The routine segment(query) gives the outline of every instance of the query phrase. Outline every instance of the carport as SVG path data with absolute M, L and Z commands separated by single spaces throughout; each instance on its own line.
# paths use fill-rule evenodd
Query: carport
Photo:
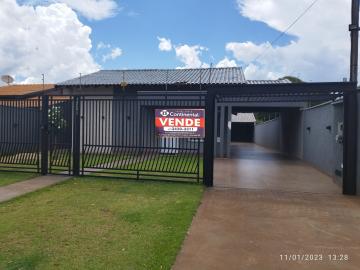
M 226 127 L 231 119 L 231 115 L 241 112 L 255 112 L 260 111 L 279 112 L 285 114 L 303 107 L 308 102 L 314 102 L 343 101 L 344 107 L 342 190 L 343 194 L 356 195 L 357 125 L 357 93 L 355 84 L 349 83 L 321 83 L 281 84 L 266 82 L 253 84 L 249 80 L 247 85 L 235 86 L 229 85 L 225 87 L 208 89 L 207 102 L 207 139 L 205 143 L 205 185 L 214 186 L 249 188 L 281 189 L 297 191 L 314 191 L 322 193 L 337 193 L 337 188 L 333 184 L 330 177 L 324 174 L 315 168 L 299 160 L 291 160 L 283 153 L 257 146 L 246 144 L 231 144 L 231 132 Z M 273 178 L 278 181 L 262 182 L 261 178 Z M 309 180 L 301 182 L 296 181 L 296 177 Z M 231 182 L 231 178 L 236 179 L 235 184 Z M 310 179 L 319 179 L 316 183 Z M 257 178 L 256 182 L 250 178 Z

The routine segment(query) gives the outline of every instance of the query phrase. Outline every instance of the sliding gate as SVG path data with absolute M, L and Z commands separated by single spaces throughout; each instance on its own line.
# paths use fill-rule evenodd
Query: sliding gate
M 81 96 L 79 102 L 79 113 L 75 115 L 74 122 L 79 122 L 80 126 L 79 131 L 80 136 L 79 145 L 80 161 L 80 175 L 96 175 L 109 176 L 133 179 L 191 181 L 202 182 L 203 144 L 203 139 L 175 138 L 161 138 L 157 136 L 155 128 L 155 109 L 189 108 L 193 109 L 205 107 L 205 96 L 201 94 L 195 94 L 173 93 L 166 96 L 161 93 L 155 93 L 147 94 L 143 93 L 135 95 L 125 95 L 102 97 Z M 77 116 L 80 121 L 76 121 Z

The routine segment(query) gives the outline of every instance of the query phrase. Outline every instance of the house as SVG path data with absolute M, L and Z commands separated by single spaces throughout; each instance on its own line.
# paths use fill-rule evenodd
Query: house
M 0 87 L 0 97 L 9 96 L 18 96 L 29 97 L 43 94 L 48 93 L 55 88 L 55 84 L 18 84 L 16 85 L 9 85 Z
M 57 168 L 63 171 L 66 166 L 69 173 L 82 174 L 86 172 L 85 164 L 92 164 L 90 169 L 108 169 L 112 174 L 116 169 L 118 174 L 131 174 L 136 177 L 176 178 L 180 175 L 189 175 L 189 179 L 204 179 L 204 183 L 209 186 L 213 186 L 214 158 L 223 158 L 231 160 L 233 147 L 231 137 L 236 135 L 228 123 L 246 114 L 258 112 L 276 113 L 278 118 L 254 125 L 254 143 L 270 147 L 294 158 L 303 159 L 332 177 L 339 177 L 345 194 L 354 194 L 356 190 L 356 160 L 357 152 L 353 150 L 358 139 L 350 131 L 357 130 L 357 119 L 353 113 L 356 108 L 357 93 L 353 84 L 344 82 L 334 83 L 291 83 L 287 79 L 271 80 L 247 80 L 241 68 L 207 68 L 200 69 L 103 70 L 56 84 L 54 88 L 35 94 L 43 104 L 38 106 L 38 112 L 42 111 L 43 120 L 59 127 L 56 135 L 49 131 L 50 168 Z M 204 139 L 182 138 L 177 139 L 159 137 L 155 125 L 155 110 L 177 109 L 205 109 L 205 125 L 206 135 Z M 109 157 L 106 163 L 85 159 L 95 157 Z M 44 114 L 43 105 L 57 113 L 49 115 Z M 315 107 L 308 108 L 309 101 L 322 104 Z M 315 153 L 327 153 L 332 159 L 326 159 Z M 320 138 L 326 136 L 326 143 L 314 143 Z M 204 159 L 203 175 L 199 174 L 201 165 Z M 331 108 L 332 114 L 326 113 L 327 108 Z M 122 160 L 124 156 L 128 157 L 126 162 Z M 35 148 L 40 146 L 34 142 Z M 41 135 L 46 138 L 46 132 Z M 44 160 L 43 165 L 49 164 Z

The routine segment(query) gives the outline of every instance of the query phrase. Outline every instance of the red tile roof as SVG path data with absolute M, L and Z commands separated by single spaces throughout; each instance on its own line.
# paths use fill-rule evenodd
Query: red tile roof
M 40 84 L 25 84 L 23 85 L 13 85 L 0 87 L 0 96 L 20 96 L 34 94 L 39 93 L 39 94 L 43 92 L 54 88 L 56 86 L 53 84 L 44 84 L 46 85 Z

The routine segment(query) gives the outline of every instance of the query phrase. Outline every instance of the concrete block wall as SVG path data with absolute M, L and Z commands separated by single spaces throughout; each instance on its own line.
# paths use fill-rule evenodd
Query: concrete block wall
M 257 124 L 255 125 L 254 140 L 256 144 L 264 146 L 268 148 L 277 150 L 291 156 L 302 158 L 303 152 L 303 136 L 302 125 L 303 114 L 298 110 L 290 109 L 286 112 L 280 113 L 280 117 L 266 122 Z
M 255 143 L 284 153 L 290 156 L 298 158 L 308 162 L 327 174 L 334 177 L 336 170 L 341 171 L 342 157 L 342 145 L 335 140 L 338 130 L 338 123 L 343 121 L 343 107 L 342 103 L 334 104 L 329 103 L 304 110 L 289 110 L 280 114 L 279 118 L 263 123 L 255 125 Z
M 279 150 L 282 148 L 281 143 L 282 136 L 281 132 L 282 128 L 281 129 L 282 122 L 280 118 L 278 118 L 266 122 L 260 123 L 255 125 L 254 136 L 254 142 L 259 145 L 272 149 Z
M 303 111 L 304 119 L 304 131 L 303 144 L 304 148 L 303 159 L 314 165 L 321 170 L 331 176 L 335 176 L 335 170 L 341 171 L 342 155 L 342 144 L 336 143 L 336 138 L 338 126 L 338 122 L 343 122 L 343 105 L 342 104 L 328 104 L 309 109 Z

